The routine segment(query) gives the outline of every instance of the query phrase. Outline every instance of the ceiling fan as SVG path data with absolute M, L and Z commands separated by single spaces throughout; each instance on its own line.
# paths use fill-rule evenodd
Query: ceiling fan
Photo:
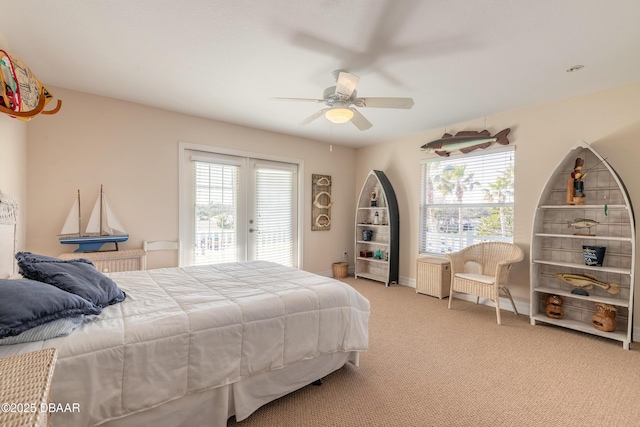
M 323 115 L 330 121 L 334 123 L 344 123 L 351 121 L 359 130 L 363 131 L 372 127 L 372 124 L 354 107 L 383 108 L 410 109 L 414 104 L 413 98 L 376 97 L 358 98 L 355 88 L 360 78 L 357 76 L 343 70 L 335 70 L 333 75 L 337 82 L 336 86 L 332 86 L 324 90 L 322 99 L 296 98 L 289 98 L 277 97 L 271 98 L 272 100 L 291 101 L 303 101 L 310 102 L 323 103 L 328 106 L 315 113 L 301 122 L 300 125 L 305 125 L 315 120 Z

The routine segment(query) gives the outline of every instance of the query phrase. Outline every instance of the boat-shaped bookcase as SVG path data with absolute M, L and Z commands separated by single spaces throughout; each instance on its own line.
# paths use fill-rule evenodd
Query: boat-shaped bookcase
M 628 349 L 632 341 L 635 258 L 635 225 L 632 205 L 623 183 L 612 167 L 593 148 L 583 141 L 579 141 L 560 163 L 543 190 L 536 209 L 533 227 L 531 247 L 531 259 L 530 316 L 531 324 L 544 323 L 572 329 L 623 342 L 623 348 Z M 556 277 L 557 274 L 591 275 L 604 284 L 618 284 L 618 293 L 613 288 L 608 291 L 596 285 L 587 290 L 588 296 L 572 293 L 576 287 Z M 593 317 L 596 312 L 596 304 L 607 304 L 615 309 L 616 328 L 612 331 L 604 331 L 594 326 Z M 581 172 L 587 174 L 584 178 L 584 198 L 575 204 L 570 195 L 570 179 L 578 158 L 585 160 Z M 607 247 L 602 266 L 585 265 L 583 246 Z M 557 318 L 556 312 L 552 310 L 550 318 L 546 313 L 546 298 L 550 295 L 559 295 L 563 300 L 563 317 Z M 569 225 L 579 218 L 595 220 L 599 224 L 590 228 L 577 228 Z
M 399 272 L 399 212 L 395 192 L 389 180 L 383 171 L 371 170 L 368 175 L 361 189 L 356 208 L 355 228 L 356 232 L 355 241 L 355 277 L 382 282 L 387 286 L 398 282 Z M 371 233 L 369 239 L 365 240 L 363 233 L 366 229 Z M 377 198 L 376 203 L 372 203 L 372 192 Z

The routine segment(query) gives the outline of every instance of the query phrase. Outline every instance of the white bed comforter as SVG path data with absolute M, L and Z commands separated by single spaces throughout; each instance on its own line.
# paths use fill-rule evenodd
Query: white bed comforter
M 91 426 L 160 405 L 188 394 L 236 382 L 257 373 L 281 368 L 294 362 L 337 351 L 364 351 L 368 345 L 369 301 L 352 288 L 339 281 L 267 262 L 248 262 L 118 273 L 110 275 L 128 295 L 123 303 L 108 307 L 92 321 L 83 325 L 69 336 L 42 342 L 11 346 L 15 354 L 53 346 L 59 350 L 52 388 L 52 402 L 66 404 L 79 403 L 80 413 L 56 414 L 55 421 L 68 425 Z

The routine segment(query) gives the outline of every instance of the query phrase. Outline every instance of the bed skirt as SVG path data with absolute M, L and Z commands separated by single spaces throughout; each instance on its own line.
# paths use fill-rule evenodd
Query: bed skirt
M 229 418 L 235 415 L 237 421 L 242 421 L 262 406 L 328 375 L 349 362 L 358 367 L 359 361 L 359 352 L 338 352 L 324 355 L 313 359 L 299 361 L 277 370 L 267 371 L 232 384 L 196 393 L 192 393 L 147 410 L 132 414 L 123 418 L 112 420 L 100 425 L 106 427 L 136 427 L 142 425 L 152 425 L 156 427 L 201 426 L 225 427 Z M 57 427 L 54 414 L 52 426 Z

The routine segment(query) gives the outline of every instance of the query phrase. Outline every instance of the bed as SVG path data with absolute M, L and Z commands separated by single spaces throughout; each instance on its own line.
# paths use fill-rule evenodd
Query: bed
M 52 413 L 52 426 L 192 426 L 197 425 L 226 426 L 228 418 L 235 415 L 237 421 L 243 420 L 262 405 L 309 384 L 350 363 L 357 365 L 359 353 L 368 348 L 368 321 L 370 306 L 367 299 L 344 282 L 264 261 L 247 262 L 115 273 L 109 275 L 126 294 L 125 301 L 105 307 L 99 315 L 86 315 L 83 324 L 68 336 L 33 342 L 0 346 L 0 358 L 47 348 L 57 348 L 58 356 L 52 386 L 51 402 L 80 410 Z

